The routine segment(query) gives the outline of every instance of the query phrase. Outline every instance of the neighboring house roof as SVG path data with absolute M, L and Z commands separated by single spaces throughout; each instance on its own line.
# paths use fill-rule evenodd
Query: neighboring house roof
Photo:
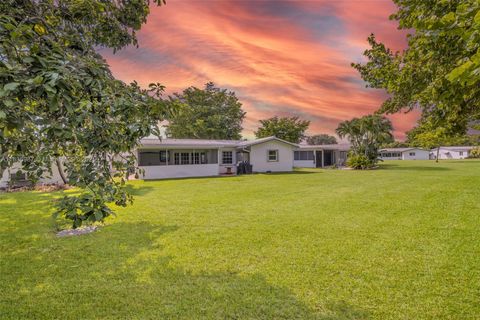
M 341 144 L 337 144 L 319 145 L 314 145 L 300 144 L 298 147 L 303 150 L 332 150 L 345 151 L 349 151 L 351 147 L 351 144 L 345 143 Z
M 263 143 L 270 141 L 277 141 L 294 146 L 294 147 L 298 147 L 298 144 L 293 143 L 276 137 L 274 136 L 269 136 L 271 137 L 267 137 L 253 140 L 240 141 L 237 146 L 240 147 L 247 147 Z
M 414 150 L 429 151 L 424 149 L 418 148 L 382 148 L 384 149 L 380 149 L 379 152 L 405 152 L 409 151 Z
M 439 148 L 443 150 L 456 151 L 454 152 L 461 151 L 467 151 L 471 150 L 475 148 L 474 146 L 447 146 L 445 147 L 441 147 Z M 438 149 L 436 148 L 435 148 L 430 151 L 435 151 Z

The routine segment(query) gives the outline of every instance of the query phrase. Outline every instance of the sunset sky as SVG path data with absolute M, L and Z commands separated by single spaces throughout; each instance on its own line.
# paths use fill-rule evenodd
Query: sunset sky
M 367 47 L 366 39 L 371 32 L 375 33 L 379 39 L 395 50 L 401 50 L 405 45 L 405 32 L 397 30 L 396 22 L 388 20 L 388 16 L 396 10 L 391 0 L 316 0 L 312 1 L 292 0 L 168 0 L 166 6 L 152 8 L 148 21 L 139 34 L 139 48 L 130 47 L 113 54 L 106 50 L 101 50 L 116 77 L 127 82 L 137 80 L 143 87 L 152 82 L 159 82 L 167 86 L 167 95 L 190 86 L 202 87 L 207 81 L 212 81 L 218 86 L 235 91 L 248 115 L 244 123 L 244 136 L 250 138 L 258 125 L 258 120 L 274 116 L 299 116 L 312 122 L 308 134 L 323 133 L 333 133 L 340 121 L 367 114 L 377 109 L 386 96 L 384 92 L 367 88 L 357 72 L 350 66 L 351 62 L 363 61 L 362 53 Z M 405 132 L 415 124 L 416 114 L 397 114 L 392 117 L 396 136 L 402 140 Z

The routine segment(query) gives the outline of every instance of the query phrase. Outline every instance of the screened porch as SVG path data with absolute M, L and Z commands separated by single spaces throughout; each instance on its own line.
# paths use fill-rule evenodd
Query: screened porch
M 195 150 L 191 149 L 179 150 L 175 149 L 175 150 L 169 149 L 171 150 L 138 150 L 138 156 L 139 166 L 163 166 L 186 165 L 214 164 L 218 164 L 218 149 L 209 149 Z

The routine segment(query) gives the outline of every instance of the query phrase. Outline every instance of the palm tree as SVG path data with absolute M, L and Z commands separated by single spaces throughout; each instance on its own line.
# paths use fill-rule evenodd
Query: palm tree
M 378 149 L 381 144 L 393 141 L 393 137 L 392 133 L 393 128 L 390 120 L 385 117 L 378 115 L 369 115 L 361 118 L 355 118 L 349 121 L 345 121 L 340 123 L 336 131 L 340 138 L 346 137 L 352 145 L 352 151 L 358 155 L 363 155 L 369 159 L 374 163 L 377 161 L 377 157 Z

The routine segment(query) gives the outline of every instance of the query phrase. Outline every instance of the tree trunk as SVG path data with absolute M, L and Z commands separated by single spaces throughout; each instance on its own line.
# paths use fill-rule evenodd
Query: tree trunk
M 0 166 L 0 181 L 3 177 L 3 175 L 5 171 L 7 168 L 7 167 Z
M 437 147 L 436 161 L 438 164 L 439 160 L 439 151 L 440 147 Z
M 56 158 L 56 165 L 61 178 L 62 179 L 64 184 L 67 184 L 68 182 L 68 181 L 63 170 L 63 167 L 59 158 Z

